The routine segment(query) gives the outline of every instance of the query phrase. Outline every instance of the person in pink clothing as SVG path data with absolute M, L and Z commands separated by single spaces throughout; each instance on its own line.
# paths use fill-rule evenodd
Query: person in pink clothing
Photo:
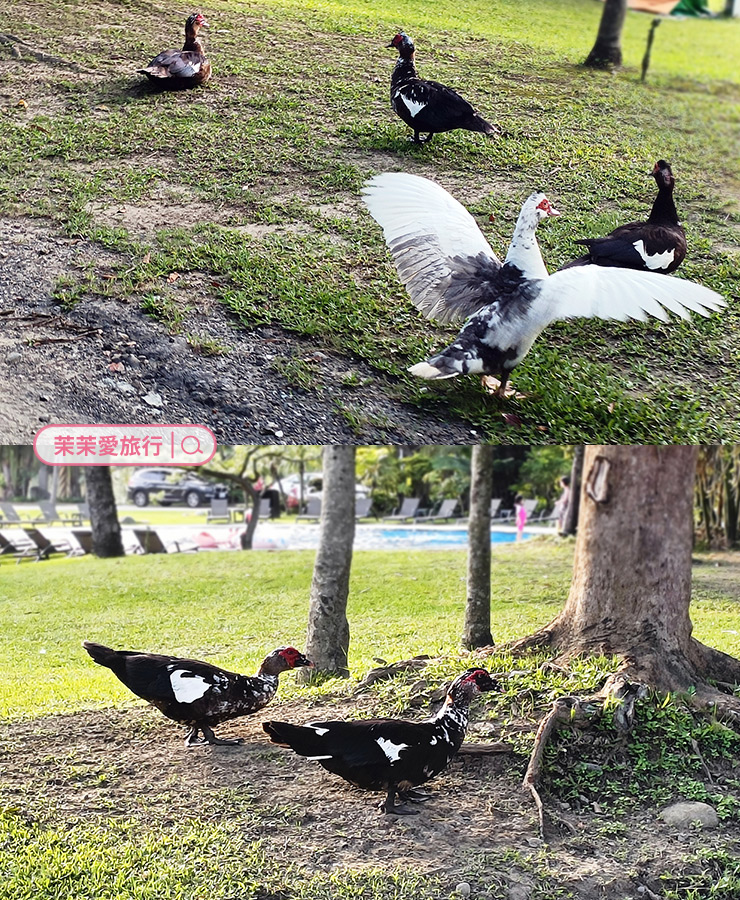
M 515 516 L 517 531 L 517 535 L 516 540 L 519 541 L 523 539 L 523 533 L 527 520 L 527 512 L 525 507 L 524 507 L 522 495 L 517 495 L 515 499 Z

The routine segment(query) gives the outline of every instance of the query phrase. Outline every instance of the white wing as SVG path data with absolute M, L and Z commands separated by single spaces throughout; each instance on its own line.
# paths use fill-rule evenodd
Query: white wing
M 426 316 L 446 322 L 466 318 L 491 300 L 485 296 L 487 279 L 499 269 L 501 264 L 473 218 L 463 206 L 441 187 L 428 179 L 404 173 L 385 173 L 368 180 L 363 189 L 363 199 L 371 214 L 381 227 L 397 268 L 413 302 Z
M 545 324 L 557 320 L 578 317 L 594 317 L 624 321 L 631 319 L 644 321 L 651 315 L 663 321 L 668 321 L 667 311 L 689 320 L 689 310 L 705 316 L 727 305 L 722 296 L 706 287 L 680 278 L 636 270 L 588 265 L 558 271 L 548 278 L 541 281 L 541 289 L 535 301 L 537 318 Z

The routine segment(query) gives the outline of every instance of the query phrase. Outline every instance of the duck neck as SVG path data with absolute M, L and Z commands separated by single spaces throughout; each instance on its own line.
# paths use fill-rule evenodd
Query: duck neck
M 677 212 L 673 198 L 673 183 L 666 185 L 659 185 L 659 189 L 649 217 L 647 221 L 651 223 L 662 224 L 668 223 L 678 225 L 679 223 Z
M 520 213 L 506 257 L 504 262 L 516 266 L 526 277 L 545 277 L 548 275 L 536 237 L 536 231 L 538 220 L 535 210 L 525 205 Z
M 434 717 L 434 721 L 443 721 L 447 728 L 451 726 L 461 730 L 463 734 L 467 728 L 469 716 L 469 699 L 460 696 L 454 697 L 448 693 L 445 703 L 440 709 Z
M 196 28 L 192 26 L 187 26 L 185 32 L 185 41 L 183 47 L 183 51 L 191 51 L 202 52 L 202 46 L 198 40 L 198 32 Z
M 399 56 L 394 68 L 392 76 L 392 86 L 400 85 L 412 79 L 417 77 L 414 61 L 414 55 L 412 51 L 409 57 Z

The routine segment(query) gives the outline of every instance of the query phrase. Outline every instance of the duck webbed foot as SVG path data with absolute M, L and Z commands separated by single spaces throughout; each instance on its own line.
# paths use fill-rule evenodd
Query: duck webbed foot
M 500 380 L 491 375 L 481 376 L 481 383 L 485 391 L 498 399 L 526 399 L 528 395 L 519 392 L 512 386 L 508 382 L 508 376 Z
M 420 811 L 409 809 L 402 804 L 395 805 L 396 788 L 391 786 L 388 790 L 387 796 L 384 801 L 379 804 L 379 809 L 387 814 L 398 815 L 417 815 Z M 400 793 L 398 798 L 401 798 Z
M 186 746 L 190 747 L 208 744 L 213 745 L 219 745 L 230 746 L 242 744 L 244 740 L 240 738 L 232 739 L 221 739 L 216 737 L 212 729 L 207 726 L 194 726 L 189 733 L 186 739 Z M 197 738 L 199 730 L 203 733 L 203 738 L 199 739 Z
M 426 802 L 432 799 L 432 795 L 426 791 L 415 788 L 412 788 L 406 791 L 399 791 L 398 794 L 399 799 L 405 802 L 421 803 Z

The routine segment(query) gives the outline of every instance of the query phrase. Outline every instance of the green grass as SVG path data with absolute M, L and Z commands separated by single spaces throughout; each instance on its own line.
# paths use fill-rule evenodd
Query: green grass
M 358 896 L 372 900 L 434 900 L 439 897 L 438 881 L 411 874 L 396 875 L 378 871 L 323 873 L 308 875 L 265 853 L 259 841 L 248 840 L 238 819 L 221 823 L 185 822 L 177 828 L 149 827 L 137 822 L 110 820 L 96 827 L 81 823 L 61 830 L 6 813 L 0 815 L 0 860 L 3 846 L 13 846 L 14 855 L 3 864 L 4 877 L 0 883 L 0 900 L 66 900 L 73 897 L 100 900 L 158 900 L 163 897 L 192 898 L 205 896 L 227 900 L 262 900 L 267 897 L 319 900 L 355 900 Z
M 212 292 L 247 330 L 268 323 L 311 339 L 317 346 L 369 362 L 380 385 L 398 399 L 435 411 L 459 414 L 492 440 L 507 442 L 703 442 L 739 440 L 740 308 L 735 298 L 722 314 L 685 324 L 559 323 L 538 342 L 516 375 L 516 386 L 531 398 L 509 404 L 523 424 L 508 424 L 474 379 L 429 386 L 405 374 L 406 366 L 447 343 L 453 331 L 428 323 L 412 308 L 389 262 L 379 230 L 359 206 L 362 181 L 379 170 L 402 169 L 440 179 L 472 210 L 498 253 L 504 252 L 522 198 L 535 187 L 545 188 L 564 216 L 540 230 L 541 244 L 551 267 L 574 257 L 574 237 L 599 233 L 646 213 L 655 188 L 645 174 L 660 155 L 670 159 L 678 175 L 678 203 L 692 249 L 682 273 L 734 298 L 739 294 L 737 141 L 739 21 L 666 21 L 658 31 L 650 81 L 641 86 L 635 75 L 650 17 L 629 13 L 624 44 L 627 69 L 616 76 L 577 68 L 593 40 L 601 7 L 592 0 L 540 0 L 427 4 L 417 0 L 405 6 L 403 24 L 417 39 L 420 72 L 455 84 L 507 133 L 494 142 L 466 133 L 444 134 L 423 150 L 409 146 L 405 127 L 388 109 L 387 86 L 393 55 L 382 47 L 399 23 L 397 6 L 382 2 L 221 3 L 210 17 L 214 81 L 201 91 L 151 96 L 136 90 L 135 65 L 174 40 L 182 25 L 170 8 L 135 2 L 136 29 L 119 30 L 121 6 L 105 0 L 84 5 L 58 0 L 41 7 L 10 3 L 15 32 L 99 73 L 95 79 L 52 69 L 30 87 L 21 67 L 6 71 L 6 91 L 28 95 L 28 109 L 8 108 L 0 126 L 0 212 L 52 216 L 69 234 L 85 236 L 123 255 L 113 277 L 57 286 L 62 303 L 79 305 L 98 293 L 131 298 L 173 330 L 181 330 L 190 303 L 189 274 L 206 273 Z M 122 205 L 159 223 L 144 233 L 126 231 L 103 214 Z M 299 363 L 284 372 L 291 384 L 320 393 L 333 389 Z M 191 220 L 179 213 L 168 221 L 167 203 L 196 204 Z M 360 433 L 364 423 L 350 407 L 344 418 Z
M 0 718 L 23 718 L 131 701 L 131 694 L 102 668 L 92 665 L 79 644 L 85 638 L 120 647 L 155 650 L 206 659 L 240 671 L 254 671 L 268 651 L 286 643 L 304 645 L 309 591 L 314 555 L 310 550 L 273 553 L 219 553 L 129 557 L 121 560 L 69 559 L 33 564 L 2 563 L 0 661 L 0 705 Z M 423 653 L 456 659 L 464 609 L 465 553 L 461 551 L 424 552 L 358 551 L 354 556 L 349 613 L 351 629 L 350 666 L 354 677 L 361 677 L 374 665 L 373 658 L 400 659 Z M 562 606 L 570 584 L 572 544 L 545 539 L 522 545 L 493 548 L 492 631 L 498 643 L 524 635 L 550 620 Z M 738 592 L 712 586 L 713 567 L 697 567 L 695 575 L 699 598 L 691 609 L 697 638 L 735 655 L 740 655 L 740 635 L 736 633 Z M 281 689 L 285 697 L 304 691 L 287 678 Z

